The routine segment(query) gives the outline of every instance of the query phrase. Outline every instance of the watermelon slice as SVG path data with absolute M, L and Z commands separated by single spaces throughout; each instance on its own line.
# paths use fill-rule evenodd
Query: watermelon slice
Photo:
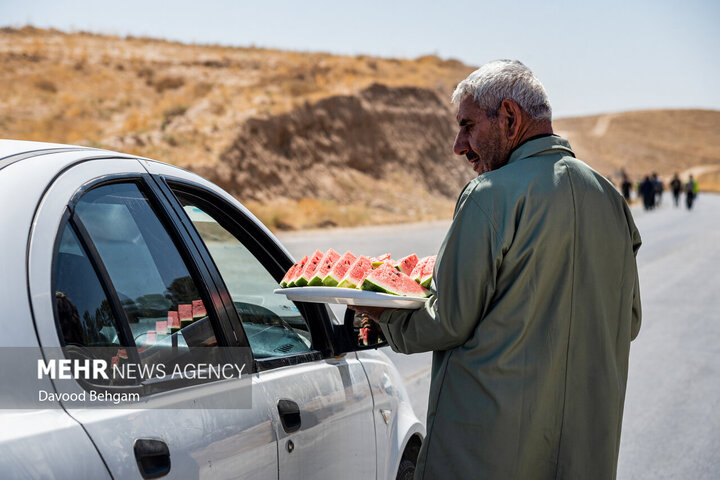
M 323 280 L 327 275 L 333 267 L 336 262 L 340 259 L 340 255 L 335 251 L 331 247 L 325 254 L 321 260 L 320 265 L 316 271 L 314 276 L 308 283 L 308 285 L 313 286 L 323 286 Z
M 389 252 L 379 256 L 371 258 L 371 260 L 373 268 L 376 268 L 386 261 L 390 261 L 391 263 L 395 263 L 391 260 L 391 256 Z
M 300 262 L 297 262 L 290 267 L 281 281 L 280 284 L 281 287 L 285 288 L 288 286 L 288 282 L 295 276 L 295 273 L 298 267 Z
M 194 321 L 207 316 L 207 313 L 202 300 L 192 300 L 192 317 Z
M 305 256 L 297 263 L 295 268 L 287 282 L 287 287 L 292 287 L 296 286 L 295 282 L 299 277 L 301 275 L 304 268 L 308 261 L 308 256 Z
M 361 285 L 361 289 L 404 296 L 420 297 L 424 297 L 428 296 L 430 292 L 420 285 L 407 275 L 399 271 L 390 264 L 386 263 L 374 270 L 367 276 Z
M 321 261 L 324 255 L 320 250 L 316 250 L 312 256 L 308 259 L 299 277 L 295 281 L 295 286 L 300 287 L 308 285 L 309 281 L 314 277 L 316 271 L 320 265 L 320 261 Z
M 338 285 L 342 280 L 349 269 L 357 259 L 352 253 L 348 251 L 338 260 L 328 274 L 323 279 L 323 285 L 333 287 Z
M 192 304 L 182 304 L 178 306 L 178 313 L 180 320 L 181 324 L 181 328 L 184 328 L 192 323 L 193 321 Z
M 162 338 L 167 335 L 168 331 L 168 324 L 167 320 L 164 320 L 160 321 L 156 321 L 156 330 L 158 337 L 158 338 Z
M 371 259 L 365 256 L 360 256 L 348 270 L 346 274 L 338 285 L 338 287 L 345 288 L 359 288 L 363 281 L 373 270 Z
M 422 274 L 425 266 L 431 257 L 424 257 L 419 260 L 413 270 L 409 275 L 414 280 L 419 283 L 421 283 Z
M 146 334 L 146 339 L 145 344 L 148 345 L 153 345 L 156 343 L 157 339 L 157 332 L 154 330 L 148 330 Z
M 410 255 L 405 257 L 394 263 L 394 267 L 398 269 L 401 272 L 409 276 L 418 262 L 418 257 L 415 253 Z
M 435 263 L 436 263 L 436 256 L 431 256 L 425 264 L 423 268 L 419 284 L 426 288 L 429 288 L 432 282 Z
M 181 329 L 181 325 L 179 315 L 177 311 L 168 311 L 167 321 L 170 332 L 173 333 Z

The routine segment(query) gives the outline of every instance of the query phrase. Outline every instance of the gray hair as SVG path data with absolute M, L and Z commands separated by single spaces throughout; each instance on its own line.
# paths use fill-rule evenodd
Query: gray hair
M 529 68 L 517 60 L 495 60 L 480 67 L 458 84 L 451 98 L 452 103 L 459 104 L 467 95 L 472 95 L 477 105 L 487 111 L 488 116 L 495 117 L 503 100 L 510 99 L 514 101 L 534 120 L 551 119 L 552 113 L 547 94 L 542 84 Z

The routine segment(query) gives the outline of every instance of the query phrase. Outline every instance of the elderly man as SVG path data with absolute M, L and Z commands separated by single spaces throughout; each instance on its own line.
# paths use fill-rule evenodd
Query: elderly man
M 542 84 L 522 62 L 501 60 L 484 65 L 458 85 L 451 100 L 458 105 L 455 153 L 464 156 L 479 175 L 466 186 L 457 202 L 454 219 L 438 255 L 434 283 L 435 295 L 418 311 L 371 308 L 358 308 L 376 320 L 393 349 L 403 353 L 434 351 L 427 423 L 428 433 L 418 460 L 416 479 L 611 479 L 616 475 L 630 342 L 640 330 L 640 299 L 635 255 L 642 241 L 624 199 L 606 179 L 576 158 L 567 140 L 553 134 L 550 104 Z

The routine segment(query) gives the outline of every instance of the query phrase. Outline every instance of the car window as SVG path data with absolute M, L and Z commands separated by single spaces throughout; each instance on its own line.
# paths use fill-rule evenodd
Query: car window
M 133 342 L 141 352 L 141 360 L 174 364 L 192 362 L 192 350 L 198 347 L 212 347 L 218 344 L 216 332 L 194 278 L 173 240 L 144 193 L 133 183 L 119 183 L 98 187 L 85 194 L 77 203 L 74 212 L 84 228 L 102 263 L 127 318 Z M 117 336 L 111 340 L 117 342 Z
M 179 192 L 175 192 L 210 253 L 225 283 L 242 323 L 254 356 L 258 358 L 267 358 L 309 352 L 313 350 L 312 336 L 307 323 L 295 304 L 282 295 L 272 293 L 279 286 L 277 281 L 242 241 L 217 221 L 212 212 L 200 208 L 192 198 Z M 244 239 L 248 243 L 252 239 Z
M 65 346 L 98 347 L 122 346 L 118 333 L 117 322 L 101 283 L 74 230 L 68 222 L 62 233 L 55 264 L 55 296 L 58 325 Z

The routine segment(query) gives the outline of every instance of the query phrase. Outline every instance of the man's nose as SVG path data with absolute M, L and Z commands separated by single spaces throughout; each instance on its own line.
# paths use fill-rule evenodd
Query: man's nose
M 470 150 L 467 142 L 464 135 L 463 135 L 461 130 L 457 135 L 453 146 L 453 150 L 456 155 L 466 155 Z

